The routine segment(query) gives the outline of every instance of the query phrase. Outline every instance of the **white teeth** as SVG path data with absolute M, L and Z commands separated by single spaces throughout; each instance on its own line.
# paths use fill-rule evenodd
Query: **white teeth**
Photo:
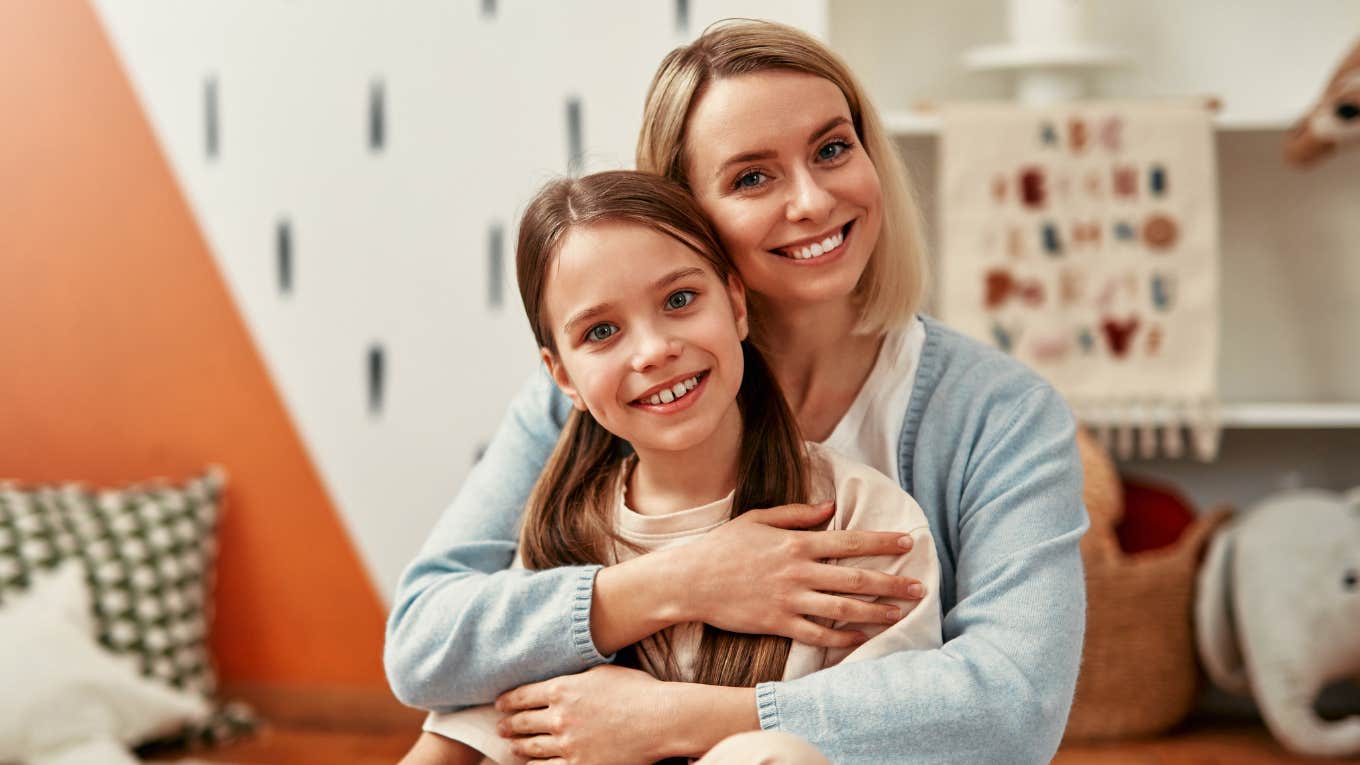
M 843 235 L 840 231 L 821 241 L 808 246 L 785 251 L 788 256 L 795 259 L 809 259 L 823 255 L 839 247 L 843 242 Z
M 698 386 L 699 375 L 676 383 L 671 387 L 640 401 L 653 405 L 657 405 L 674 402 Z

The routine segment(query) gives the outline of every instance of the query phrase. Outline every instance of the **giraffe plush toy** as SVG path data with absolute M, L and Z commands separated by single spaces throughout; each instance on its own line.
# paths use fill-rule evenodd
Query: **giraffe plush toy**
M 1309 165 L 1329 155 L 1338 148 L 1348 146 L 1360 146 L 1360 43 L 1358 41 L 1338 66 L 1328 85 L 1313 108 L 1296 123 L 1287 136 L 1284 151 L 1287 161 L 1299 166 Z

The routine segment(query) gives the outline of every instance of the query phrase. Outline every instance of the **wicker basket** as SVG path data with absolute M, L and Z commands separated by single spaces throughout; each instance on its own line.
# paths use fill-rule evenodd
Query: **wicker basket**
M 1200 677 L 1191 629 L 1195 577 L 1207 538 L 1231 513 L 1224 509 L 1197 517 L 1172 546 L 1128 556 L 1120 548 L 1114 530 L 1124 513 L 1119 478 L 1108 455 L 1084 434 L 1080 438 L 1085 479 L 1084 496 L 1091 518 L 1091 529 L 1081 542 L 1087 581 L 1087 629 L 1075 700 L 1065 733 L 1066 740 L 1114 739 L 1156 735 L 1174 726 L 1189 713 L 1199 689 Z

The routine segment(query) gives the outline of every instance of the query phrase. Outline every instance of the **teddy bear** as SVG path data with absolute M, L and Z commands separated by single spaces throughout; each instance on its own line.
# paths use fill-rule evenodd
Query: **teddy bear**
M 1317 104 L 1292 127 L 1286 138 L 1284 153 L 1288 161 L 1299 166 L 1308 166 L 1329 155 L 1341 146 L 1360 145 L 1360 42 L 1357 43 L 1339 64 Z

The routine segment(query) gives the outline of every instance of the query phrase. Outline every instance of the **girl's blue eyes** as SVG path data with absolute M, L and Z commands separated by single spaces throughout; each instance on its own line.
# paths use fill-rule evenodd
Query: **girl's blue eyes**
M 693 304 L 698 294 L 696 290 L 688 289 L 682 289 L 670 294 L 665 300 L 665 310 L 677 310 L 685 308 Z M 586 331 L 583 340 L 588 343 L 598 343 L 609 339 L 620 330 L 614 325 L 607 323 L 601 323 L 593 326 Z
M 607 339 L 617 332 L 617 328 L 609 324 L 599 324 L 590 328 L 585 335 L 586 342 L 600 342 Z
M 691 304 L 694 300 L 697 294 L 694 290 L 679 290 L 668 297 L 666 303 L 666 308 L 672 310 L 683 308 Z
M 734 183 L 734 187 L 741 189 L 747 189 L 756 188 L 763 180 L 766 177 L 764 173 L 757 171 L 752 171 L 739 176 Z

